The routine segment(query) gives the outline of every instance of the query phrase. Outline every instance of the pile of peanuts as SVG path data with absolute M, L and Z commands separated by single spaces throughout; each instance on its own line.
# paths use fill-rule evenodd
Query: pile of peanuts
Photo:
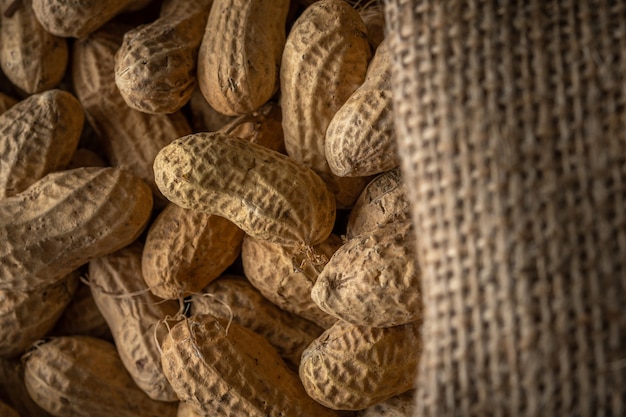
M 288 416 L 412 416 L 417 367 L 421 349 L 420 330 L 422 312 L 415 238 L 397 153 L 391 94 L 391 59 L 381 2 L 330 0 L 98 0 L 3 0 L 0 30 L 0 133 L 0 416 L 147 416 Z

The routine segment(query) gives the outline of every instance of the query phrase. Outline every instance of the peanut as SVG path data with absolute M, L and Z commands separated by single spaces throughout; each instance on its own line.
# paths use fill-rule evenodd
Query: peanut
M 138 237 L 148 221 L 152 207 L 152 197 L 146 184 L 127 171 L 115 168 L 81 168 L 49 174 L 20 194 L 0 200 L 0 289 L 33 290 L 54 284 L 67 274 L 94 258 L 114 251 L 127 245 Z
M 18 100 L 7 94 L 2 92 L 0 92 L 0 115 L 4 113 L 8 110 L 13 106 L 18 103 Z
M 371 232 L 389 223 L 394 222 L 410 221 L 409 202 L 406 187 L 402 181 L 400 169 L 396 168 L 377 176 L 368 184 L 359 197 L 349 214 L 346 232 L 348 238 L 352 238 L 360 234 Z
M 89 278 L 92 295 L 99 310 L 109 326 L 119 355 L 126 369 L 138 387 L 152 399 L 163 401 L 177 401 L 178 398 L 161 370 L 160 354 L 157 343 L 163 338 L 165 327 L 157 325 L 168 316 L 175 316 L 178 311 L 178 303 L 174 301 L 163 301 L 148 292 L 147 287 L 142 278 L 141 263 L 142 245 L 138 241 L 118 251 L 89 261 Z
M 244 232 L 230 221 L 222 217 L 180 207 L 170 202 L 151 225 L 147 235 L 142 257 L 143 278 L 153 294 L 164 299 L 176 299 L 201 290 L 212 281 L 218 277 L 233 263 L 240 253 Z
M 0 340 L 0 357 L 9 358 L 21 356 L 33 342 L 46 336 L 62 313 L 64 309 L 70 301 L 76 289 L 78 281 L 78 276 L 77 272 L 73 272 L 59 282 L 48 287 L 29 291 L 0 290 L 0 326 L 3 330 L 3 336 Z
M 60 37 L 66 37 L 83 38 L 95 31 L 117 15 L 126 11 L 139 10 L 148 4 L 151 0 L 36 0 L 32 0 L 32 6 L 38 20 L 47 32 Z
M 407 417 L 415 415 L 416 403 L 415 394 L 415 390 L 413 389 L 371 406 L 363 410 L 358 412 L 357 417 Z
M 283 310 L 288 311 L 311 321 L 325 329 L 335 323 L 337 319 L 319 308 L 312 300 L 310 294 L 319 272 L 328 261 L 332 255 L 342 245 L 342 239 L 332 233 L 327 240 L 313 247 L 314 259 L 310 259 L 292 246 L 287 246 L 244 236 L 241 255 L 244 273 L 252 285 L 263 294 L 263 296 Z
M 0 414 L 4 417 L 20 417 L 16 410 L 14 409 L 3 401 L 0 400 Z
M 235 276 L 224 276 L 209 284 L 203 291 L 202 295 L 196 294 L 191 297 L 191 315 L 204 315 L 208 314 L 220 319 L 227 320 L 232 316 L 233 321 L 263 336 L 277 351 L 282 358 L 297 369 L 302 352 L 323 330 L 313 323 L 279 308 L 268 300 L 244 278 Z
M 321 179 L 310 169 L 277 152 L 232 136 L 217 132 L 193 134 L 176 140 L 161 150 L 155 159 L 154 168 L 156 182 L 163 194 L 174 203 L 182 207 L 219 215 L 229 219 L 249 235 L 287 245 L 314 245 L 326 239 L 332 231 L 335 218 L 335 200 Z
M 339 207 L 350 207 L 368 181 L 360 178 L 340 178 L 333 174 L 326 159 L 325 148 L 325 134 L 331 119 L 348 98 L 364 81 L 371 52 L 366 37 L 366 29 L 358 13 L 348 4 L 341 0 L 320 0 L 308 7 L 297 19 L 287 37 L 281 63 L 280 75 L 284 138 L 287 154 L 312 168 L 325 180 L 336 196 Z
M 219 112 L 226 115 L 246 114 L 255 111 L 271 98 L 280 85 L 278 79 L 281 56 L 285 42 L 285 26 L 290 0 L 275 0 L 270 2 L 259 0 L 214 0 L 198 55 L 198 82 L 203 95 L 211 106 Z
M 22 359 L 25 365 L 25 385 L 32 399 L 43 409 L 57 417 L 87 416 L 94 417 L 114 416 L 125 417 L 175 417 L 178 404 L 152 400 L 137 387 L 123 365 L 113 344 L 102 340 L 85 336 L 66 336 L 52 339 L 35 345 Z
M 24 381 L 24 368 L 22 363 L 19 358 L 16 359 L 0 359 L 0 398 L 13 408 L 23 417 L 51 417 L 49 414 L 35 403 L 27 392 Z
M 17 1 L 21 1 L 21 6 L 9 15 L 5 14 L 2 18 L 2 25 L 0 25 L 0 67 L 9 80 L 16 86 L 29 94 L 39 93 L 55 87 L 60 83 L 65 73 L 69 57 L 67 41 L 48 32 L 41 26 L 34 13 L 31 0 L 2 0 L 2 10 L 6 10 L 10 3 Z
M 154 22 L 134 28 L 126 33 L 122 44 L 115 56 L 115 82 L 126 103 L 132 108 L 147 113 L 172 113 L 177 111 L 188 102 L 196 85 L 196 72 L 198 51 L 203 35 L 211 6 L 212 0 L 195 0 L 182 2 L 174 0 L 166 0 L 162 6 L 160 17 Z
M 2 137 L 0 144 L 0 198 L 11 196 L 23 191 L 48 173 L 65 168 L 69 163 L 78 145 L 84 121 L 84 114 L 78 100 L 70 93 L 60 90 L 49 90 L 45 92 L 33 95 L 13 106 L 0 116 L 0 133 Z
M 329 408 L 339 410 L 361 410 L 409 390 L 415 388 L 417 365 L 421 350 L 421 341 L 419 335 L 419 326 L 417 322 L 390 328 L 376 328 L 365 326 L 355 326 L 340 320 L 314 341 L 303 353 L 299 373 L 301 379 L 308 394 L 314 399 Z
M 422 317 L 421 294 L 419 290 L 421 273 L 415 258 L 416 251 L 412 222 L 402 222 L 389 224 L 370 233 L 362 234 L 348 241 L 335 252 L 320 274 L 311 291 L 311 298 L 325 312 L 356 325 L 380 327 L 391 327 L 418 320 Z
M 183 320 L 174 326 L 164 340 L 162 360 L 165 373 L 181 400 L 192 404 L 199 412 L 211 415 L 224 415 L 258 417 L 298 416 L 303 417 L 315 417 L 336 416 L 333 412 L 324 408 L 306 395 L 296 374 L 289 369 L 272 346 L 261 336 L 235 323 L 228 323 L 208 315 Z
M 152 168 L 155 157 L 159 150 L 176 138 L 191 133 L 191 129 L 182 113 L 152 115 L 129 108 L 115 85 L 114 56 L 121 44 L 125 28 L 117 25 L 108 25 L 88 37 L 74 43 L 73 52 L 72 79 L 77 96 L 84 108 L 87 119 L 102 140 L 102 147 L 107 158 L 113 166 L 132 170 L 136 174 L 150 186 L 154 195 L 156 207 L 161 208 L 167 203 L 155 184 Z
M 392 104 L 391 77 L 391 54 L 388 42 L 382 41 L 369 65 L 364 83 L 357 88 L 335 114 L 329 124 L 326 132 L 325 145 L 325 155 L 331 171 L 337 176 L 369 176 L 381 173 L 399 166 L 399 157 L 396 144 Z

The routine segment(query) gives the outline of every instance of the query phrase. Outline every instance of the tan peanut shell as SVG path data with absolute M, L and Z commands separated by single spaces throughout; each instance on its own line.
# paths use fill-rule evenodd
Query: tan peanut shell
M 162 360 L 165 373 L 182 401 L 192 403 L 199 411 L 209 415 L 223 416 L 274 417 L 284 416 L 315 417 L 336 416 L 333 412 L 324 408 L 306 395 L 296 374 L 289 369 L 272 346 L 261 336 L 233 322 L 229 326 L 227 321 L 204 315 L 183 320 L 174 326 L 164 340 Z
M 164 301 L 151 294 L 143 280 L 141 268 L 141 258 L 143 247 L 139 241 L 134 243 L 113 253 L 89 261 L 89 279 L 91 291 L 96 305 L 109 326 L 119 355 L 126 369 L 140 389 L 153 399 L 163 401 L 179 401 L 162 371 L 158 343 L 163 337 L 167 327 L 159 325 L 168 317 L 174 317 L 179 310 L 178 301 Z
M 414 389 L 401 394 L 400 394 L 362 410 L 357 413 L 357 417 L 410 417 L 415 415 L 416 404 L 415 391 Z
M 125 28 L 115 25 L 108 25 L 84 39 L 75 41 L 73 49 L 72 79 L 75 91 L 84 108 L 87 120 L 101 139 L 104 152 L 112 166 L 129 169 L 135 173 L 151 187 L 155 198 L 155 206 L 162 207 L 167 203 L 154 182 L 154 175 L 152 169 L 154 159 L 159 150 L 178 137 L 191 133 L 191 129 L 185 117 L 182 113 L 152 115 L 129 108 L 115 85 L 114 56 L 121 44 Z
M 366 27 L 367 37 L 369 43 L 372 50 L 376 50 L 386 36 L 386 27 L 384 5 L 382 2 L 372 2 L 372 3 L 358 10 L 359 13 Z
M 75 1 L 61 0 L 32 0 L 33 9 L 37 18 L 46 31 L 60 37 L 66 37 L 83 38 L 100 28 L 118 14 L 127 11 L 137 10 L 147 5 L 151 0 L 79 0 Z
M 2 92 L 0 92 L 0 115 L 4 113 L 8 110 L 13 106 L 18 103 L 18 100 L 7 94 Z
M 350 212 L 346 229 L 346 234 L 349 239 L 363 233 L 368 233 L 391 222 L 410 221 L 410 206 L 405 185 L 402 181 L 400 168 L 395 168 L 377 176 L 369 183 L 358 198 Z
M 189 103 L 189 108 L 191 115 L 191 120 L 190 120 L 194 133 L 201 132 L 214 132 L 220 130 L 225 125 L 234 120 L 238 116 L 230 116 L 224 115 L 218 112 L 207 102 L 198 86 L 192 94 Z
M 422 348 L 418 322 L 390 328 L 377 328 L 365 326 L 356 326 L 340 320 L 320 336 L 303 352 L 299 375 L 308 394 L 314 399 L 327 407 L 338 410 L 361 410 L 411 389 L 415 388 L 418 362 Z
M 244 234 L 242 230 L 226 218 L 194 210 L 186 209 L 170 203 L 163 210 L 151 225 L 147 235 L 141 261 L 144 280 L 152 293 L 163 299 L 176 299 L 201 290 L 212 281 L 221 275 L 239 256 Z
M 108 324 L 98 309 L 92 296 L 90 287 L 83 282 L 80 282 L 74 295 L 51 331 L 49 335 L 56 336 L 66 336 L 79 335 L 90 336 L 111 341 L 113 340 Z
M 24 368 L 20 359 L 0 359 L 0 399 L 16 410 L 21 417 L 50 417 L 50 415 L 33 401 L 26 389 L 24 379 Z
M 93 168 L 69 170 L 49 174 L 18 195 L 0 200 L 0 289 L 33 290 L 54 284 L 67 274 L 94 258 L 114 251 L 134 241 L 145 227 L 152 210 L 152 196 L 147 185 L 130 172 L 116 168 Z
M 217 132 L 193 134 L 176 140 L 161 150 L 155 159 L 154 168 L 156 183 L 167 198 L 179 206 L 214 214 L 227 218 L 251 236 L 289 245 L 314 245 L 326 239 L 332 231 L 335 218 L 335 203 L 331 193 L 320 178 L 312 170 L 277 152 L 233 136 Z
M 227 321 L 231 316 L 233 321 L 263 336 L 277 351 L 282 358 L 297 369 L 302 352 L 312 341 L 322 333 L 323 329 L 311 322 L 279 308 L 268 300 L 243 277 L 231 276 L 223 276 L 209 284 L 203 291 L 204 294 L 196 294 L 191 297 L 191 315 L 202 315 L 207 314 Z
M 4 417 L 20 417 L 16 410 L 6 403 L 4 401 L 0 400 L 0 414 Z
M 342 239 L 332 233 L 327 240 L 313 247 L 314 256 L 311 260 L 307 255 L 300 252 L 296 247 L 282 245 L 258 239 L 248 236 L 244 237 L 241 254 L 244 273 L 250 282 L 263 296 L 283 310 L 288 311 L 315 323 L 325 329 L 329 327 L 337 321 L 336 317 L 330 315 L 319 308 L 312 300 L 310 294 L 318 274 L 334 253 L 342 244 Z
M 226 115 L 246 114 L 255 111 L 271 98 L 279 87 L 279 67 L 286 36 L 285 27 L 290 0 L 274 0 L 270 2 L 259 0 L 214 0 L 198 55 L 198 82 L 203 95 L 211 106 L 219 112 Z
M 0 290 L 0 326 L 2 333 L 0 340 L 0 357 L 7 358 L 17 357 L 23 354 L 32 343 L 46 336 L 62 313 L 64 309 L 70 301 L 76 289 L 78 281 L 78 273 L 73 272 L 59 282 L 47 287 L 30 291 Z
M 74 154 L 67 167 L 67 169 L 71 169 L 83 167 L 105 167 L 109 164 L 103 159 L 98 154 L 91 150 L 84 148 L 78 148 Z
M 93 417 L 172 417 L 176 415 L 177 404 L 153 400 L 137 387 L 123 365 L 113 344 L 99 339 L 85 336 L 66 336 L 52 339 L 35 345 L 22 359 L 25 364 L 25 384 L 30 395 L 38 405 L 56 417 L 88 416 Z
M 176 417 L 209 417 L 203 413 L 198 410 L 192 405 L 188 403 L 180 401 L 178 407 Z
M 56 89 L 30 96 L 13 106 L 0 116 L 0 198 L 11 196 L 24 190 L 48 173 L 66 168 L 77 148 L 84 122 L 84 113 L 78 100 L 70 93 Z
M 391 223 L 372 232 L 362 234 L 348 241 L 335 252 L 318 277 L 312 289 L 311 298 L 321 309 L 334 316 L 356 325 L 380 327 L 391 327 L 421 319 L 423 312 L 420 287 L 421 272 L 416 260 L 415 235 L 411 221 L 399 223 Z
M 3 15 L 0 27 L 0 67 L 9 80 L 16 86 L 28 94 L 39 93 L 55 87 L 60 83 L 65 73 L 69 57 L 67 41 L 46 31 L 41 25 L 34 14 L 31 0 L 20 0 L 22 4 L 12 13 Z M 3 0 L 1 3 L 3 11 L 15 0 Z
M 152 23 L 139 26 L 125 33 L 123 42 L 115 56 L 115 82 L 124 100 L 131 108 L 148 113 L 172 113 L 177 111 L 188 102 L 196 86 L 196 74 L 198 50 L 204 34 L 212 0 L 196 0 L 188 1 L 166 0 L 162 7 L 160 17 Z
M 281 83 L 281 102 L 285 145 L 288 155 L 309 166 L 322 176 L 337 197 L 339 207 L 349 207 L 358 196 L 365 184 L 361 179 L 341 179 L 332 174 L 325 155 L 325 134 L 331 119 L 348 98 L 364 81 L 371 52 L 366 36 L 366 29 L 358 13 L 348 4 L 341 0 L 320 0 L 308 7 L 297 19 L 287 37 L 281 63 L 280 77 Z
M 399 166 L 399 155 L 397 150 L 392 105 L 391 74 L 391 52 L 389 48 L 389 41 L 382 41 L 370 63 L 364 83 L 357 88 L 332 118 L 326 132 L 325 145 L 326 158 L 332 172 L 340 177 L 367 176 L 379 174 Z

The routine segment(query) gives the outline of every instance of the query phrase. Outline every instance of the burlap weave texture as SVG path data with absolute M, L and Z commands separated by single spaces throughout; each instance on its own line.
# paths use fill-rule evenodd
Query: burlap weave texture
M 574 0 L 521 1 L 451 0 L 386 0 L 386 14 L 394 55 L 394 104 L 403 175 L 408 185 L 418 240 L 418 256 L 423 272 L 424 322 L 422 330 L 424 349 L 420 362 L 417 395 L 417 416 L 626 416 L 626 1 Z

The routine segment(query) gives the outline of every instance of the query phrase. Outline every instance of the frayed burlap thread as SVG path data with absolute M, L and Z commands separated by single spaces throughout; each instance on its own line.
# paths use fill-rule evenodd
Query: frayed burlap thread
M 582 416 L 626 416 L 626 1 L 557 0 L 386 0 L 386 16 L 394 57 L 394 105 L 403 176 L 408 186 L 418 238 L 418 258 L 423 270 L 422 290 L 425 309 L 423 329 L 424 350 L 420 362 L 416 396 L 417 416 Z

